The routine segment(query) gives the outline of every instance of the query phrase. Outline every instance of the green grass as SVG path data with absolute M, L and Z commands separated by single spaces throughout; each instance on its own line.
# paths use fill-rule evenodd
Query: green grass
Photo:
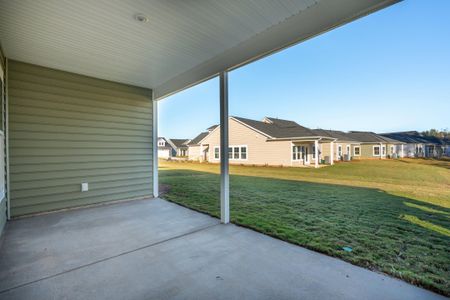
M 450 163 L 424 160 L 406 160 L 400 161 L 387 160 L 344 163 L 331 167 L 317 169 L 232 166 L 230 182 L 231 221 L 264 233 L 350 262 L 374 270 L 381 271 L 448 296 L 450 292 L 449 282 L 450 272 Z M 161 162 L 160 179 L 167 200 L 219 217 L 219 185 L 218 166 L 209 164 Z M 342 251 L 343 246 L 352 247 L 352 252 Z

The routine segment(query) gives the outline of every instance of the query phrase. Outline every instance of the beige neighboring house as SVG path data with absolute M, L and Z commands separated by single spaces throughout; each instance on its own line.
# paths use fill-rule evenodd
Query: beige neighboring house
M 333 164 L 333 154 L 335 138 L 318 134 L 312 130 L 302 126 L 293 121 L 267 117 L 260 121 L 237 117 L 229 117 L 229 164 L 259 165 L 282 166 L 313 166 L 318 167 L 320 163 L 327 161 L 329 164 Z M 220 163 L 220 126 L 213 126 L 192 140 L 189 146 L 189 160 L 208 161 L 214 163 Z M 325 150 L 326 144 L 329 148 L 328 153 L 330 153 L 327 159 L 322 155 L 320 149 Z
M 349 137 L 360 142 L 360 155 L 353 158 L 370 159 L 375 159 L 394 158 L 403 157 L 404 154 L 401 152 L 402 147 L 405 143 L 399 141 L 388 137 L 382 136 L 373 132 L 359 131 L 351 131 L 345 135 L 349 136 Z
M 219 125 L 213 125 L 207 129 L 207 131 L 201 133 L 187 143 L 188 149 L 187 153 L 188 159 L 188 160 L 195 161 L 201 161 L 199 162 L 208 161 L 209 159 L 209 152 L 208 145 L 201 142 Z
M 326 136 L 337 139 L 334 143 L 334 149 L 333 153 L 334 157 L 333 156 L 334 161 L 349 161 L 355 158 L 359 158 L 361 155 L 361 143 L 348 135 L 347 133 L 340 131 L 333 130 L 315 129 L 313 131 L 322 136 Z M 330 157 L 330 146 L 324 143 L 321 146 L 321 151 L 322 157 Z

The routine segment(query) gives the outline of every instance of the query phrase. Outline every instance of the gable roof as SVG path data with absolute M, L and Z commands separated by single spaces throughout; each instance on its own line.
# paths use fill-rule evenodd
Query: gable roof
M 420 132 L 414 131 L 406 131 L 404 132 L 398 132 L 386 133 L 380 134 L 384 137 L 390 138 L 401 141 L 405 143 L 426 144 L 436 144 L 440 145 L 444 143 L 442 140 L 436 137 L 430 136 L 424 136 L 419 133 Z
M 170 140 L 176 148 L 180 148 L 181 147 L 186 146 L 186 142 L 190 141 L 187 139 L 170 139 Z
M 209 135 L 210 132 L 202 132 L 189 142 L 187 145 L 193 146 L 194 145 L 198 145 L 200 141 L 204 139 L 207 135 Z
M 286 120 L 267 117 L 262 121 L 258 121 L 234 116 L 232 118 L 252 128 L 273 139 L 289 138 L 310 137 L 319 137 L 313 130 L 302 126 L 293 121 Z
M 373 132 L 363 131 L 350 131 L 347 135 L 356 140 L 365 143 L 392 143 L 396 144 L 401 143 L 400 141 L 387 137 L 379 135 Z
M 342 131 L 333 130 L 317 129 L 312 130 L 317 133 L 315 134 L 322 136 L 326 136 L 337 139 L 337 140 L 342 141 L 358 142 L 357 140 L 350 136 L 346 133 Z

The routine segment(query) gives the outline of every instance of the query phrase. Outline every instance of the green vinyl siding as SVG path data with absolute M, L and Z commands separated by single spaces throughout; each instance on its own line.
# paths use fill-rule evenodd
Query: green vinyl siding
M 4 115 L 4 105 L 6 98 L 6 89 L 5 85 L 6 81 L 6 60 L 2 50 L 0 46 L 0 63 L 3 77 L 5 81 L 0 83 L 0 90 L 1 88 L 0 95 L 0 130 L 4 131 L 3 125 Z M 4 199 L 0 199 L 0 237 L 3 232 L 7 219 L 7 213 L 6 198 Z M 6 176 L 5 178 L 5 183 L 6 181 Z M 5 195 L 6 193 L 6 188 L 5 190 Z M 4 136 L 0 137 L 4 138 Z
M 152 180 L 152 103 L 150 90 L 69 73 L 10 60 L 9 69 L 9 119 L 10 149 L 11 210 L 13 216 L 117 200 L 151 197 L 153 193 Z M 89 182 L 89 192 L 81 192 L 81 182 Z

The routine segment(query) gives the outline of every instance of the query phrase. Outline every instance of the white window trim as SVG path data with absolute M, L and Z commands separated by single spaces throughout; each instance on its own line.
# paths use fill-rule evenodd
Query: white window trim
M 213 160 L 220 160 L 221 155 L 220 150 L 220 146 L 214 146 L 213 149 L 213 156 L 212 154 Z M 218 149 L 218 158 L 215 157 L 216 149 Z
M 361 154 L 361 146 L 354 146 L 353 151 L 353 156 L 360 156 Z M 356 154 L 356 148 L 360 149 L 359 150 L 359 154 Z
M 343 149 L 342 144 L 337 144 L 336 155 L 336 157 L 339 161 L 343 155 Z
M 231 158 L 228 159 L 231 161 L 247 161 L 249 156 L 249 154 L 248 145 L 229 145 L 229 148 L 231 148 L 231 151 L 228 152 L 231 153 Z M 219 146 L 214 146 L 213 149 L 213 160 L 217 161 L 220 160 L 221 155 Z M 241 158 L 241 148 L 244 147 L 246 148 L 246 158 L 244 159 Z M 239 158 L 234 158 L 234 149 L 235 147 L 239 147 Z M 216 148 L 219 149 L 219 158 L 216 158 L 215 155 L 215 150 Z
M 374 145 L 373 148 L 373 156 L 378 156 L 376 157 L 381 156 L 382 152 L 380 151 L 382 151 L 380 145 Z M 379 154 L 375 154 L 375 148 L 379 148 Z
M 292 144 L 291 149 L 291 161 L 294 162 L 299 162 L 303 161 L 302 156 L 302 155 L 299 156 L 301 157 L 297 159 L 296 157 L 294 160 L 293 155 L 294 157 L 294 153 L 303 153 L 300 150 L 296 152 L 294 152 L 293 148 L 295 147 L 300 148 L 304 145 L 298 145 Z

